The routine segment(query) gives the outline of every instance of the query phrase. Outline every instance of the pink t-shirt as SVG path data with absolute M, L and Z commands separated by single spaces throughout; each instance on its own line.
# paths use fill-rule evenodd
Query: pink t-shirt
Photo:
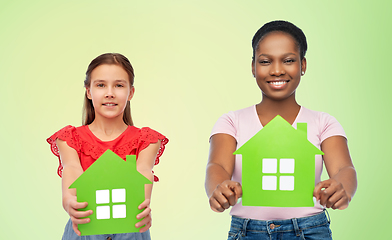
M 240 147 L 263 128 L 263 127 L 258 117 L 255 104 L 253 106 L 225 114 L 221 116 L 213 127 L 211 135 L 222 133 L 230 135 L 236 139 L 237 145 L 237 149 Z M 308 140 L 319 149 L 322 142 L 329 137 L 338 135 L 346 137 L 343 128 L 335 118 L 326 113 L 310 110 L 302 106 L 292 126 L 295 128 L 298 122 L 302 122 L 307 123 L 307 132 Z M 232 207 L 230 214 L 238 217 L 255 219 L 260 220 L 274 220 L 296 218 L 305 217 L 317 214 L 323 210 L 322 206 L 315 202 L 314 207 L 297 207 L 293 208 L 273 207 L 262 207 L 242 206 L 241 202 Z M 241 183 L 242 161 L 242 155 L 235 155 L 235 165 L 232 180 Z M 320 179 L 323 167 L 323 160 L 321 155 L 316 155 L 315 160 L 315 184 L 321 181 Z

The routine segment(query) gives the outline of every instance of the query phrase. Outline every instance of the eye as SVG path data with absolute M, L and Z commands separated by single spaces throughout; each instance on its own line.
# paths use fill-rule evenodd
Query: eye
M 103 83 L 99 83 L 98 82 L 97 87 L 104 87 L 104 84 Z
M 122 84 L 116 84 L 116 87 L 120 87 L 120 88 L 125 86 Z
M 284 63 L 290 64 L 295 62 L 295 59 L 286 59 L 285 58 Z
M 270 64 L 270 61 L 268 60 L 261 60 L 258 62 L 262 65 L 266 65 Z

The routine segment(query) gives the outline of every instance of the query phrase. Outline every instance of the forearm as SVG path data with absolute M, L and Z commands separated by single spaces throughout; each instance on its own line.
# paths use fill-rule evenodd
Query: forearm
M 72 167 L 64 167 L 62 177 L 62 199 L 63 207 L 66 211 L 67 207 L 66 205 L 70 197 L 71 198 L 75 198 L 76 196 L 76 189 L 69 189 L 69 186 L 84 172 L 80 170 L 80 169 Z
M 357 179 L 356 172 L 355 168 L 351 166 L 347 166 L 339 170 L 339 172 L 330 178 L 334 178 L 334 179 L 342 184 L 345 190 L 349 197 L 350 202 L 355 193 L 357 188 Z
M 231 176 L 221 165 L 214 163 L 209 163 L 207 166 L 206 170 L 206 174 L 205 187 L 206 193 L 209 198 L 218 185 L 226 180 L 231 180 Z

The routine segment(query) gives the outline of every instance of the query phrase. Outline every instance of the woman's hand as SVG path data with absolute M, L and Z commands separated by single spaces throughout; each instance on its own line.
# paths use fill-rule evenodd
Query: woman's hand
M 315 187 L 313 194 L 317 200 L 320 200 L 320 204 L 327 208 L 338 209 L 343 209 L 347 208 L 356 191 L 357 183 L 356 171 L 352 163 L 346 140 L 343 136 L 332 136 L 323 141 L 321 145 L 321 149 L 324 153 L 323 159 L 330 179 L 318 183 Z
M 229 180 L 226 180 L 220 184 L 218 184 L 209 199 L 210 206 L 213 211 L 218 212 L 223 212 L 226 208 L 227 210 L 230 206 L 234 206 L 242 195 L 242 188 L 240 184 L 240 183 Z
M 78 229 L 78 224 L 82 224 L 89 223 L 91 219 L 87 218 L 84 218 L 92 214 L 93 212 L 92 210 L 84 211 L 79 211 L 77 210 L 83 208 L 87 207 L 88 203 L 86 202 L 79 203 L 77 200 L 76 196 L 69 196 L 68 198 L 64 200 L 63 205 L 65 210 L 69 215 L 72 222 L 72 227 L 75 232 L 78 236 L 82 235 Z
M 320 202 L 321 205 L 327 208 L 338 209 L 342 210 L 348 207 L 349 203 L 351 200 L 351 198 L 347 193 L 342 184 L 336 180 L 332 178 L 318 183 L 315 187 L 313 194 L 317 201 L 321 201 Z
M 236 148 L 236 140 L 231 135 L 223 134 L 214 134 L 210 140 L 210 151 L 209 158 L 206 170 L 206 174 L 205 187 L 211 209 L 216 212 L 222 212 L 232 206 L 234 206 L 242 195 L 242 188 L 240 183 L 231 180 L 234 168 L 235 158 L 233 154 Z
M 137 219 L 142 219 L 141 221 L 135 224 L 136 229 L 137 228 L 142 227 L 139 231 L 141 233 L 146 232 L 152 225 L 151 208 L 149 207 L 150 203 L 150 199 L 147 199 L 141 203 L 138 207 L 139 210 L 144 209 L 141 213 L 137 215 Z M 143 227 L 141 226 L 145 226 Z

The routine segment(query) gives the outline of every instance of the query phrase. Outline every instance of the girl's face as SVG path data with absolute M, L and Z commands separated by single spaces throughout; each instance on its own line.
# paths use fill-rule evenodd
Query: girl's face
M 102 116 L 106 118 L 114 118 L 118 117 L 122 119 L 124 110 L 128 101 L 132 99 L 134 92 L 134 87 L 130 85 L 129 77 L 126 71 L 121 66 L 113 64 L 102 64 L 97 67 L 91 72 L 90 87 L 86 88 L 87 96 L 92 101 L 95 111 L 95 116 Z
M 306 60 L 305 58 L 301 61 L 298 47 L 293 37 L 286 33 L 276 31 L 278 32 L 272 32 L 265 36 L 260 42 L 258 48 L 255 53 L 255 59 L 252 63 L 252 72 L 256 79 L 257 83 L 263 94 L 263 99 L 266 98 L 277 101 L 284 100 L 291 97 L 295 98 L 295 91 L 299 84 L 302 73 L 304 73 L 306 69 Z

